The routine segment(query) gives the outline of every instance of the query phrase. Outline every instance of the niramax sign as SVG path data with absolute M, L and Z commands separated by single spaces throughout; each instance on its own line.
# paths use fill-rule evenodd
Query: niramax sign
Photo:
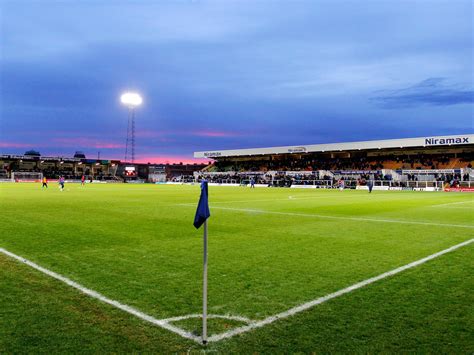
M 463 137 L 447 138 L 425 138 L 425 144 L 426 146 L 437 145 L 441 145 L 460 144 L 467 144 L 471 143 L 469 138 L 471 137 L 461 136 Z

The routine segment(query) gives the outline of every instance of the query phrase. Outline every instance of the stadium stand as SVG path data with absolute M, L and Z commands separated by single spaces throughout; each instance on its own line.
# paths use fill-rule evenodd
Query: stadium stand
M 77 151 L 73 158 L 65 157 L 43 157 L 38 151 L 29 151 L 22 155 L 0 155 L 0 181 L 35 181 L 39 179 L 31 176 L 44 176 L 49 179 L 59 179 L 60 176 L 64 176 L 66 180 L 73 182 L 75 181 L 79 182 L 84 175 L 87 181 L 98 182 L 154 182 L 170 180 L 174 177 L 185 174 L 192 176 L 194 172 L 202 169 L 208 165 L 202 164 L 132 164 L 118 160 L 86 159 L 84 153 Z
M 451 186 L 461 186 L 474 187 L 474 175 L 472 167 L 474 160 L 474 136 L 468 134 L 457 136 L 410 138 L 406 139 L 312 145 L 230 150 L 203 152 L 196 152 L 194 156 L 198 158 L 206 157 L 214 159 L 214 163 L 194 176 L 195 180 L 208 179 L 211 183 L 224 184 L 247 184 L 252 178 L 260 185 L 272 186 L 335 187 L 338 181 L 344 180 L 346 188 L 355 188 L 366 185 L 368 180 L 375 180 L 375 186 L 390 188 L 440 188 L 447 183 Z

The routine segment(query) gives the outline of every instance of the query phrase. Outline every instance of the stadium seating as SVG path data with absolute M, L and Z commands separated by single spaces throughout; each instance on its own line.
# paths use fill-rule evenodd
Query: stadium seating
M 330 158 L 307 156 L 280 158 L 274 159 L 273 157 L 265 161 L 255 161 L 250 159 L 246 161 L 220 160 L 209 166 L 203 171 L 210 172 L 225 172 L 234 171 L 238 172 L 253 171 L 257 172 L 276 171 L 305 171 L 328 170 L 374 170 L 389 169 L 393 170 L 408 169 L 446 169 L 465 168 L 472 167 L 473 157 L 469 156 L 454 157 L 448 158 L 442 155 L 425 155 L 421 154 L 416 156 L 405 156 L 401 155 L 396 157 L 391 155 L 376 157 L 348 158 Z

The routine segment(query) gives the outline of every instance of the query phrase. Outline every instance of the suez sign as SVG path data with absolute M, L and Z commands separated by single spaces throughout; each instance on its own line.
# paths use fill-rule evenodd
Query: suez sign
M 206 157 L 217 157 L 221 156 L 221 152 L 205 152 L 204 155 Z
M 298 147 L 290 148 L 288 149 L 288 153 L 305 153 L 307 151 L 306 147 L 304 147 L 300 146 L 302 147 Z
M 300 147 L 289 148 L 288 151 L 288 153 L 303 153 L 307 152 L 307 148 L 302 146 L 298 146 Z M 215 157 L 219 157 L 223 154 L 222 153 L 217 151 L 215 152 L 204 152 L 204 157 L 210 158 Z
M 456 137 L 454 138 L 425 138 L 425 145 L 427 146 L 432 145 L 461 144 L 469 144 L 470 142 L 469 137 Z

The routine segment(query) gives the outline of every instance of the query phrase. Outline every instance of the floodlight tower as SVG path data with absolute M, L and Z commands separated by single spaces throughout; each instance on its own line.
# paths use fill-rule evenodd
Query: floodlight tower
M 140 95 L 136 93 L 131 92 L 127 92 L 121 95 L 121 102 L 128 107 L 128 121 L 126 142 L 125 157 L 124 161 L 128 161 L 128 156 L 130 150 L 131 152 L 131 163 L 134 163 L 135 157 L 135 108 L 141 105 L 143 101 Z

